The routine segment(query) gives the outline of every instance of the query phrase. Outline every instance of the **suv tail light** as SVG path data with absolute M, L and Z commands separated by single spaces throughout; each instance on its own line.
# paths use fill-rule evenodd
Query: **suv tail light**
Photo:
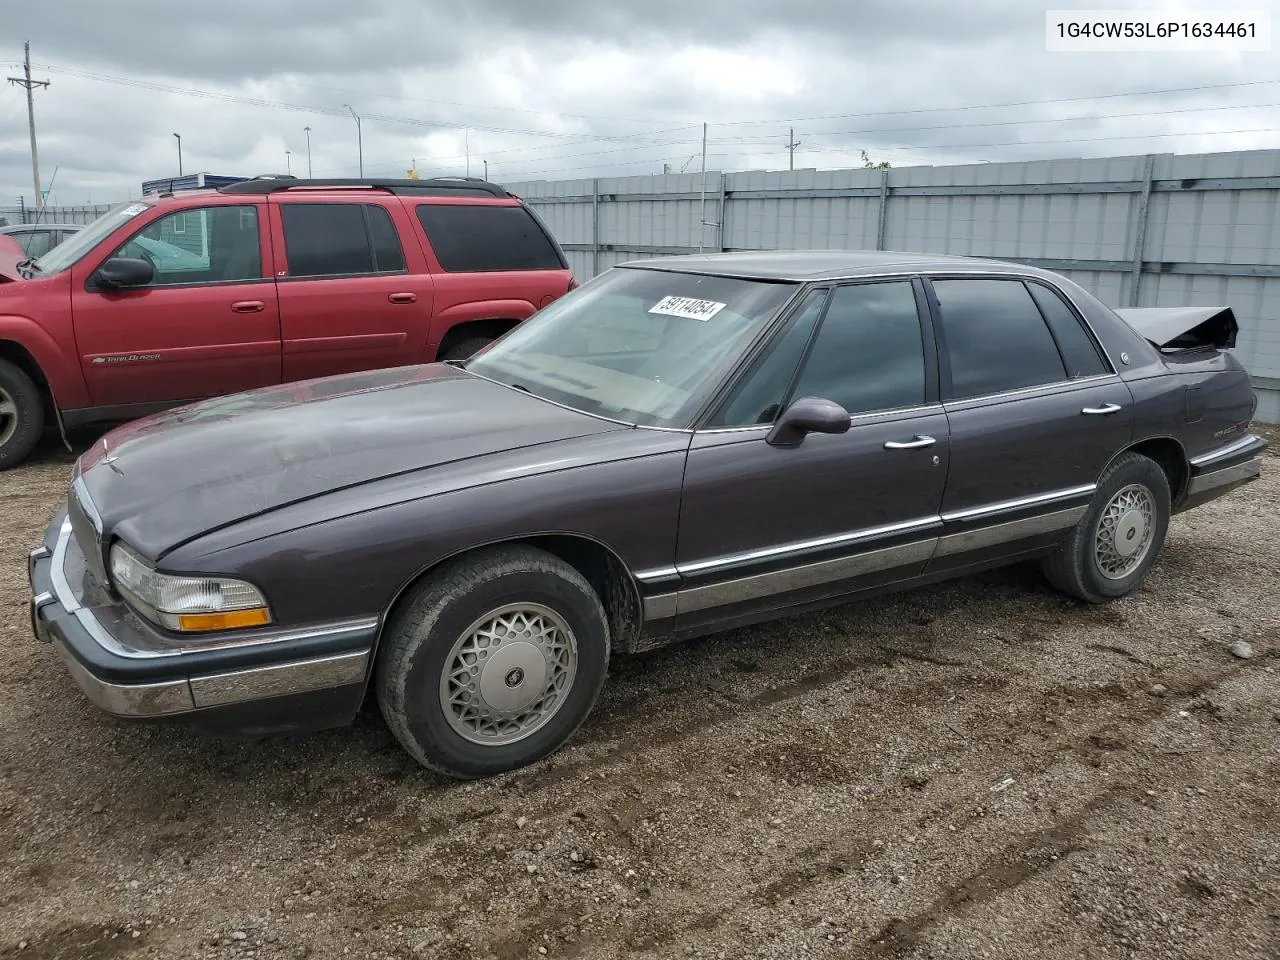
M 579 287 L 580 285 L 576 279 L 572 274 L 569 280 L 568 287 L 566 292 L 570 292 Z

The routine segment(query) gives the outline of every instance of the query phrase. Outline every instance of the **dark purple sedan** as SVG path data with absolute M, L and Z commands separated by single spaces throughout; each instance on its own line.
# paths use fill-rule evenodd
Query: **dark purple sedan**
M 316 380 L 215 399 L 134 422 L 109 434 L 78 460 L 67 502 L 30 558 L 33 631 L 56 649 L 90 701 L 116 716 L 178 718 L 212 730 L 253 733 L 348 724 L 371 687 L 394 735 L 421 764 L 464 779 L 505 772 L 548 756 L 571 737 L 596 702 L 612 655 L 1035 557 L 1054 586 L 1083 602 L 1100 603 L 1136 591 L 1160 552 L 1171 517 L 1259 477 L 1264 441 L 1247 432 L 1256 406 L 1249 376 L 1231 353 L 1238 327 L 1229 306 L 1113 311 L 1070 280 L 1043 270 L 994 261 L 890 253 L 782 252 L 655 259 L 618 266 L 564 297 L 470 360 Z

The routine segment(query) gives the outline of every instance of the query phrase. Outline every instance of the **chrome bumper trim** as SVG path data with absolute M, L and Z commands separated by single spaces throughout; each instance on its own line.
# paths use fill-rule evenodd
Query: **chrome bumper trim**
M 1204 467 L 1216 461 L 1226 458 L 1255 447 L 1261 450 L 1266 444 L 1262 438 L 1255 435 L 1249 434 L 1224 446 L 1190 459 L 1191 466 Z
M 191 711 L 195 707 L 187 679 L 181 679 L 148 684 L 121 685 L 108 682 L 95 676 L 79 663 L 60 641 L 56 640 L 53 645 L 61 657 L 74 681 L 84 694 L 95 706 L 112 715 L 135 718 L 162 716 Z
M 370 651 L 357 651 L 351 653 L 264 666 L 193 678 L 189 680 L 192 699 L 196 708 L 212 707 L 302 693 L 364 682 Z
M 1262 469 L 1262 457 L 1258 456 L 1242 463 L 1221 469 L 1200 474 L 1191 479 L 1187 488 L 1187 495 L 1192 496 L 1259 477 Z

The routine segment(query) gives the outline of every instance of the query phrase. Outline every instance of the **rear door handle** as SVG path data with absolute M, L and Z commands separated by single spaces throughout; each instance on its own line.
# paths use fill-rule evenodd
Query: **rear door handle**
M 231 306 L 231 311 L 238 313 L 249 313 L 260 312 L 264 309 L 265 305 L 263 301 L 240 301 L 234 302 Z
M 886 441 L 883 448 L 890 450 L 910 450 L 921 449 L 933 446 L 936 442 L 935 438 L 923 435 L 917 435 L 913 440 L 904 442 L 894 441 Z
M 410 292 L 408 293 L 393 293 L 388 295 L 389 302 L 397 304 L 408 304 L 416 302 L 416 294 Z
M 1082 409 L 1081 413 L 1085 415 L 1109 415 L 1118 412 L 1122 409 L 1121 406 L 1113 403 L 1107 403 L 1100 407 L 1086 407 Z

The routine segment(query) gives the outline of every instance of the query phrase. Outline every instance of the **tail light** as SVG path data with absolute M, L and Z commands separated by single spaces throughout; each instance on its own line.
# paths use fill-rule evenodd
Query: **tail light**
M 571 275 L 569 280 L 568 287 L 566 292 L 570 292 L 578 288 L 580 285 L 574 276 Z

